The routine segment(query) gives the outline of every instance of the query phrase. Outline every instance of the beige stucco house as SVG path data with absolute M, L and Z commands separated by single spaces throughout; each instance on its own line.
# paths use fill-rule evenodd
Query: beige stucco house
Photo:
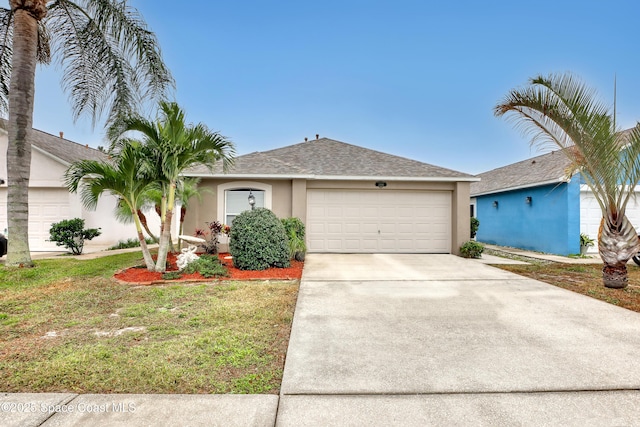
M 467 174 L 325 138 L 317 139 L 265 152 L 257 152 L 237 157 L 234 166 L 225 174 L 219 166 L 213 173 L 203 168 L 190 171 L 188 175 L 202 177 L 201 186 L 211 190 L 204 193 L 201 201 L 191 201 L 185 220 L 185 234 L 192 234 L 196 228 L 204 228 L 206 222 L 215 221 L 230 224 L 236 215 L 249 208 L 248 197 L 250 193 L 256 198 L 256 206 L 269 208 L 280 218 L 294 216 L 306 223 L 308 251 L 338 253 L 458 253 L 460 245 L 469 239 L 470 229 L 469 193 L 470 183 L 479 179 Z
M 119 241 L 137 237 L 134 224 L 121 224 L 114 218 L 114 211 L 117 201 L 116 197 L 106 194 L 102 196 L 95 211 L 89 211 L 82 206 L 79 195 L 69 193 L 63 182 L 63 175 L 69 165 L 73 162 L 85 159 L 102 160 L 107 156 L 96 149 L 83 145 L 34 129 L 32 133 L 32 156 L 29 189 L 29 243 L 31 251 L 61 251 L 66 250 L 48 241 L 51 224 L 65 219 L 80 218 L 85 219 L 85 228 L 102 228 L 102 235 L 85 243 L 85 248 L 104 248 L 114 245 Z M 7 189 L 6 156 L 0 162 L 0 178 L 5 181 L 0 187 L 0 232 L 7 232 Z M 6 129 L 6 121 L 0 119 L 0 153 L 6 153 L 8 140 Z M 148 217 L 151 230 L 159 230 L 160 219 L 154 212 L 150 212 Z

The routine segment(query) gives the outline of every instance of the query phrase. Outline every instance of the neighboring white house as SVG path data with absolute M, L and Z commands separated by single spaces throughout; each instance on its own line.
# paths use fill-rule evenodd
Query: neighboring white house
M 107 247 L 118 243 L 118 241 L 137 237 L 134 224 L 122 224 L 115 219 L 114 212 L 117 201 L 117 197 L 104 193 L 95 211 L 89 211 L 82 206 L 79 195 L 70 193 L 63 184 L 63 174 L 71 163 L 84 159 L 103 160 L 107 158 L 105 154 L 95 149 L 65 139 L 34 129 L 32 133 L 32 154 L 29 195 L 29 243 L 31 251 L 60 251 L 65 249 L 48 241 L 51 224 L 65 219 L 80 218 L 84 219 L 86 228 L 101 228 L 102 234 L 90 241 L 86 242 L 85 247 Z M 0 176 L 5 182 L 0 185 L 0 232 L 7 232 L 7 166 L 5 161 L 0 161 Z M 6 153 L 8 140 L 5 120 L 0 120 L 0 153 Z M 150 229 L 155 233 L 159 233 L 160 218 L 153 210 L 147 214 Z

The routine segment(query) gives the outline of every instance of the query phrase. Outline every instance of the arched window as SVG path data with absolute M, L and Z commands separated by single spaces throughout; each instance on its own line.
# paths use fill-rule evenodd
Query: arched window
M 272 185 L 255 182 L 233 182 L 219 185 L 217 190 L 218 204 L 218 217 L 224 224 L 231 225 L 234 218 L 242 212 L 251 208 L 248 199 L 251 193 L 255 199 L 255 207 L 262 207 L 272 209 Z

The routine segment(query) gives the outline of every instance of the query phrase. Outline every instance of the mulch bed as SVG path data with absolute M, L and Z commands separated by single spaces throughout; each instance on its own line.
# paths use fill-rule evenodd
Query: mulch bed
M 166 280 L 162 279 L 162 273 L 148 271 L 145 266 L 139 267 L 133 267 L 120 271 L 113 276 L 117 281 L 129 284 L 149 285 L 162 283 L 181 282 L 235 280 L 292 280 L 301 279 L 304 263 L 299 261 L 291 260 L 291 266 L 287 268 L 271 268 L 264 270 L 257 271 L 249 270 L 241 270 L 234 267 L 232 260 L 224 258 L 231 256 L 227 253 L 220 253 L 218 257 L 229 273 L 228 277 L 205 278 L 198 273 L 188 274 L 182 274 L 181 278 L 173 280 Z M 168 263 L 167 272 L 178 271 L 176 263 L 176 254 L 169 253 L 167 257 Z

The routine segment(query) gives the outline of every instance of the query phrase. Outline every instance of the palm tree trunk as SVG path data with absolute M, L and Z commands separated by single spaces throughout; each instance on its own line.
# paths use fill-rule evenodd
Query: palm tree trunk
M 145 239 L 143 233 L 140 219 L 136 213 L 134 216 L 134 220 L 136 227 L 138 237 L 143 255 L 144 260 L 148 270 L 151 271 L 155 271 L 156 266 L 151 255 Z
M 173 208 L 175 204 L 175 191 L 176 185 L 172 182 L 169 187 L 169 192 L 168 199 L 166 202 L 166 212 L 163 219 L 163 225 L 158 252 L 158 256 L 156 264 L 156 271 L 164 272 L 166 269 L 166 263 L 167 255 L 171 241 L 171 225 L 173 214 Z
M 180 238 L 181 235 L 183 235 L 183 227 L 186 214 L 186 208 L 183 204 L 181 207 L 180 215 L 180 219 L 178 235 L 178 250 L 180 250 L 181 249 L 182 241 Z
M 7 208 L 8 227 L 9 231 L 8 240 L 7 266 L 33 266 L 29 248 L 28 217 L 28 197 L 31 157 L 31 147 L 30 136 L 32 128 L 35 86 L 36 57 L 38 37 L 38 20 L 46 16 L 46 0 L 26 1 L 11 0 L 10 5 L 14 13 L 14 26 L 12 72 L 9 93 L 9 106 L 7 164 L 8 199 Z
M 612 226 L 603 216 L 598 235 L 598 240 L 599 252 L 604 264 L 603 269 L 603 283 L 606 288 L 621 289 L 626 288 L 628 284 L 628 278 L 626 265 L 629 260 L 640 251 L 640 242 L 635 229 L 625 216 L 622 216 L 619 226 Z
M 148 225 L 145 214 L 140 210 L 138 210 L 137 213 L 140 219 L 140 221 L 144 229 L 151 239 L 157 244 L 159 243 L 159 239 L 151 232 L 148 226 Z

